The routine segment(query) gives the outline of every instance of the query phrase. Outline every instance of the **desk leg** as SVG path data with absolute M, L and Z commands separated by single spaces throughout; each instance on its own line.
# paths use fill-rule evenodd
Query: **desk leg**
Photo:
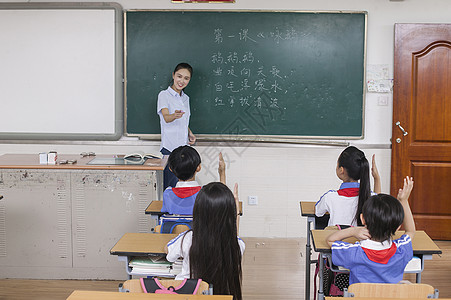
M 157 200 L 163 200 L 163 172 L 165 171 L 161 170 L 157 170 L 156 173 L 156 188 Z
M 424 269 L 424 260 L 427 259 L 432 259 L 432 255 L 422 255 L 420 256 L 421 258 L 421 268 L 420 272 L 416 273 L 416 283 L 421 283 L 421 273 Z
M 118 261 L 124 261 L 125 263 L 126 272 L 128 277 L 128 279 L 132 279 L 132 275 L 129 273 L 133 270 L 129 267 L 129 257 L 127 256 L 118 256 Z
M 421 283 L 421 272 L 417 273 L 416 274 L 416 283 Z
M 322 253 L 319 258 L 319 274 L 318 278 L 319 282 L 318 287 L 318 295 L 317 299 L 319 300 L 323 300 L 325 299 L 324 296 L 323 276 L 324 272 L 324 258 Z
M 310 269 L 311 263 L 311 249 L 310 238 L 311 220 L 312 222 L 311 217 L 307 217 L 307 234 L 306 251 L 306 255 L 305 276 L 305 298 L 306 300 L 310 300 L 310 276 L 311 276 L 310 272 L 311 268 Z

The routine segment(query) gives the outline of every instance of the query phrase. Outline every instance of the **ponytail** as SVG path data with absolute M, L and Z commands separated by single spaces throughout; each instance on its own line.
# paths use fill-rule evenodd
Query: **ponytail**
M 360 218 L 363 206 L 365 202 L 371 195 L 370 185 L 369 170 L 369 163 L 365 156 L 363 152 L 354 146 L 350 146 L 345 149 L 340 155 L 338 159 L 338 165 L 346 169 L 348 176 L 354 180 L 360 180 L 359 196 L 358 201 L 356 213 L 354 219 L 359 227 L 362 225 Z
M 360 219 L 360 215 L 362 211 L 363 206 L 366 201 L 371 195 L 370 185 L 369 170 L 369 165 L 368 161 L 364 155 L 360 160 L 360 179 L 359 196 L 357 208 L 355 218 L 356 221 L 358 226 L 362 226 L 363 225 Z

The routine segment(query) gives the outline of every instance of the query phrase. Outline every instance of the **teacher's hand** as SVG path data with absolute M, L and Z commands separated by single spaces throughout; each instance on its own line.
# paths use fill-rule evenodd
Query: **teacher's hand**
M 173 114 L 175 119 L 177 119 L 181 118 L 184 114 L 186 112 L 184 112 L 180 110 L 175 110 L 174 114 Z
M 191 130 L 188 131 L 189 145 L 194 145 L 196 141 L 196 137 L 191 131 Z

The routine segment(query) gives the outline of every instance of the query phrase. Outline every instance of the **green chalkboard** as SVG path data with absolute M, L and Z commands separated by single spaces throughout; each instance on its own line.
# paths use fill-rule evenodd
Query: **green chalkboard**
M 127 11 L 126 16 L 126 131 L 128 135 L 146 136 L 160 133 L 159 118 L 156 111 L 158 93 L 168 87 L 174 67 L 180 62 L 187 62 L 194 67 L 194 75 L 185 91 L 190 97 L 191 111 L 190 128 L 195 134 L 213 137 L 247 136 L 252 137 L 342 137 L 358 138 L 363 136 L 364 72 L 365 57 L 366 12 L 255 12 L 245 11 L 235 12 L 199 11 Z

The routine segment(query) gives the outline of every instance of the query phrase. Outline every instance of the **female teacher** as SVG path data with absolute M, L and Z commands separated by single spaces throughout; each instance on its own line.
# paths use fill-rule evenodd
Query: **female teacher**
M 175 68 L 172 74 L 173 82 L 167 89 L 160 92 L 158 96 L 157 112 L 160 118 L 161 136 L 161 143 L 160 150 L 163 155 L 168 155 L 176 148 L 187 144 L 192 145 L 196 142 L 196 138 L 189 128 L 190 109 L 189 100 L 189 96 L 184 93 L 184 89 L 190 81 L 193 71 L 192 67 L 186 63 L 180 63 Z M 167 165 L 164 171 L 164 190 L 169 186 L 174 187 L 178 180 L 173 173 L 169 169 Z

